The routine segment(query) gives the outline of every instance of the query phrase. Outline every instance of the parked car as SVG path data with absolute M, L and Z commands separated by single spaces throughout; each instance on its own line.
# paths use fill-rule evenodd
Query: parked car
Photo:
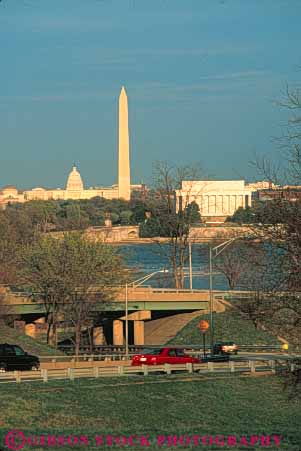
M 197 363 L 201 363 L 201 360 L 195 357 L 193 357 L 185 353 L 183 349 L 179 348 L 171 347 L 165 347 L 163 348 L 146 349 L 140 354 L 134 355 L 132 358 L 132 366 L 149 365 L 160 365 L 168 363 L 169 364 Z
M 40 362 L 38 357 L 29 354 L 23 350 L 20 346 L 11 344 L 3 343 L 5 344 L 0 344 L 0 372 L 3 372 L 13 370 L 38 370 L 40 366 Z
M 231 354 L 232 353 L 237 354 L 238 350 L 238 347 L 234 342 L 230 341 L 225 342 L 221 341 L 218 341 L 214 346 L 214 347 L 213 351 L 215 355 Z

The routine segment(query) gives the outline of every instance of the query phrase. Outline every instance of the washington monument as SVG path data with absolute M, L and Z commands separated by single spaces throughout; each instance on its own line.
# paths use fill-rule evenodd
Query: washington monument
M 118 184 L 119 198 L 126 200 L 130 200 L 130 193 L 131 189 L 130 184 L 130 171 L 129 148 L 129 139 L 128 116 L 128 104 L 127 95 L 124 87 L 122 87 L 119 98 L 119 122 L 118 145 Z

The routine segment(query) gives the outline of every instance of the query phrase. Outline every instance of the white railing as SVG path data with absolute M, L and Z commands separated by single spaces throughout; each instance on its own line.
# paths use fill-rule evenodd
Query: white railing
M 177 364 L 154 365 L 150 366 L 146 365 L 138 366 L 123 365 L 109 366 L 92 366 L 88 367 L 44 369 L 36 371 L 17 371 L 0 373 L 0 383 L 11 382 L 17 383 L 38 381 L 41 382 L 47 382 L 51 380 L 64 379 L 73 380 L 77 378 L 86 378 L 111 377 L 142 374 L 145 376 L 159 372 L 169 375 L 175 372 L 181 372 L 191 374 L 197 372 L 201 375 L 206 374 L 247 373 L 269 372 L 273 374 L 277 371 L 286 369 L 289 367 L 291 371 L 295 371 L 297 367 L 295 362 L 282 362 L 275 359 L 265 360 L 251 360 L 239 361 L 231 360 L 227 362 L 217 362 Z

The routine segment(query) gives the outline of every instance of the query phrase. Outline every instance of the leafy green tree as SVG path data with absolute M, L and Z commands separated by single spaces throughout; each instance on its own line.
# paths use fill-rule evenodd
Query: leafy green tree
M 34 224 L 30 215 L 25 209 L 17 205 L 12 208 L 9 208 L 4 211 L 5 216 L 9 222 L 10 226 L 10 230 L 15 234 L 16 241 L 18 244 L 22 244 L 32 242 L 35 238 L 35 237 L 39 230 L 39 228 Z
M 147 208 L 146 204 L 141 202 L 140 200 L 133 205 L 132 206 L 132 223 L 135 224 L 141 224 L 145 222 L 146 218 L 145 214 L 147 210 Z
M 34 201 L 26 202 L 23 207 L 23 208 L 26 213 L 31 219 L 32 225 L 42 232 L 46 232 L 55 228 L 56 218 L 57 213 L 59 208 L 59 204 L 54 201 L 42 201 L 36 200 Z
M 194 201 L 190 203 L 185 207 L 185 213 L 184 211 L 185 216 L 189 222 L 190 224 L 199 223 L 200 223 L 201 219 L 201 217 L 199 209 L 199 205 Z
M 110 213 L 110 217 L 113 225 L 114 223 L 115 225 L 119 223 L 120 219 L 120 218 L 119 214 L 113 211 L 113 212 Z
M 13 227 L 22 231 L 24 243 L 30 240 L 32 235 L 37 232 L 41 232 L 46 233 L 54 230 L 59 231 L 82 230 L 90 226 L 103 226 L 105 222 L 106 213 L 111 213 L 111 217 L 113 225 L 123 225 L 136 224 L 144 220 L 144 207 L 140 204 L 140 213 L 138 207 L 134 208 L 135 204 L 121 199 L 107 199 L 96 197 L 91 199 L 71 200 L 30 201 L 23 204 L 17 204 L 9 205 L 4 214 Z
M 14 282 L 15 270 L 15 264 L 16 242 L 16 235 L 14 229 L 10 227 L 10 223 L 8 219 L 5 215 L 0 213 L 0 284 L 9 284 Z
M 18 248 L 23 245 L 34 241 L 39 232 L 37 226 L 34 225 L 28 213 L 22 207 L 21 209 L 16 205 L 12 207 L 8 207 L 5 211 L 0 211 L 0 283 L 12 285 L 16 283 L 16 257 Z
M 153 238 L 161 236 L 161 225 L 160 221 L 157 217 L 153 216 L 149 217 L 151 218 L 145 220 L 144 222 L 140 224 L 139 231 L 140 237 L 143 238 Z
M 247 206 L 246 208 L 240 207 L 237 209 L 232 217 L 228 217 L 226 221 L 228 222 L 232 222 L 242 224 L 249 224 L 256 223 L 257 221 L 257 215 L 253 207 L 251 207 Z
M 2 286 L 0 286 L 0 329 L 2 324 L 8 324 L 10 319 L 11 320 L 13 319 L 11 318 L 16 318 L 16 316 L 12 314 L 11 306 L 7 304 L 6 299 L 7 292 L 7 288 Z
M 82 328 L 86 322 L 92 318 L 95 305 L 103 303 L 113 296 L 118 285 L 122 284 L 125 273 L 121 258 L 115 248 L 102 243 L 97 243 L 86 240 L 81 233 L 64 233 L 61 239 L 55 238 L 48 235 L 40 237 L 36 242 L 22 248 L 19 254 L 19 272 L 22 286 L 31 292 L 33 299 L 43 299 L 48 327 L 47 341 L 56 344 L 57 340 L 57 326 L 59 319 L 62 316 L 74 325 L 75 335 L 76 354 L 79 352 Z
M 66 206 L 66 213 L 68 228 L 70 230 L 81 230 L 85 228 L 89 225 L 89 221 L 86 215 L 81 209 L 81 207 L 79 203 L 72 203 Z
M 18 260 L 19 266 L 19 285 L 26 288 L 30 292 L 33 299 L 43 299 L 46 315 L 46 321 L 48 326 L 47 335 L 47 343 L 56 344 L 57 338 L 56 331 L 58 316 L 62 308 L 62 304 L 66 296 L 65 277 L 65 264 L 60 240 L 47 235 L 41 237 L 35 242 L 21 247 L 19 251 L 19 256 Z
M 120 221 L 121 225 L 129 225 L 131 224 L 131 220 L 133 213 L 132 215 L 132 211 L 128 210 L 122 210 L 120 214 Z
M 117 290 L 124 282 L 126 273 L 120 256 L 115 248 L 102 243 L 92 242 L 85 239 L 80 235 L 76 234 L 67 234 L 62 241 L 63 254 L 67 256 L 65 265 L 66 281 L 66 291 L 67 297 L 64 303 L 64 315 L 73 324 L 75 331 L 75 352 L 78 356 L 80 346 L 82 329 L 87 323 L 87 321 L 91 321 L 95 313 L 95 306 L 98 305 L 98 307 L 114 297 Z

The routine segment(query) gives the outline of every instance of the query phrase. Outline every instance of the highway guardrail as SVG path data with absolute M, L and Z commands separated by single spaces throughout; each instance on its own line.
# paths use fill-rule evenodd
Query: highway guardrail
M 125 346 L 119 345 L 102 345 L 94 346 L 87 345 L 80 347 L 80 354 L 107 354 L 111 355 L 118 354 L 125 354 Z M 201 353 L 204 349 L 202 344 L 196 345 L 189 345 L 191 344 L 183 345 L 179 344 L 155 345 L 129 345 L 129 353 L 138 353 L 146 349 L 154 349 L 163 348 L 167 346 L 176 347 L 181 349 L 190 350 L 199 350 Z M 265 344 L 261 345 L 251 344 L 242 345 L 238 344 L 239 351 L 261 352 L 268 351 L 274 352 L 277 351 L 281 351 L 282 346 L 281 344 L 273 345 Z M 72 354 L 73 356 L 75 347 L 72 345 L 59 345 L 58 349 L 68 355 Z M 210 350 L 210 346 L 206 345 L 205 349 L 208 351 Z
M 127 365 L 123 366 L 98 366 L 55 369 L 43 369 L 36 371 L 17 371 L 0 373 L 0 383 L 5 383 L 12 382 L 16 383 L 37 381 L 46 383 L 51 380 L 64 379 L 73 380 L 79 378 L 88 378 L 111 377 L 137 375 L 143 375 L 145 376 L 160 372 L 169 375 L 174 372 L 178 372 L 191 374 L 197 372 L 201 375 L 211 374 L 240 373 L 248 373 L 269 372 L 273 374 L 280 371 L 287 371 L 288 367 L 291 372 L 296 370 L 297 366 L 296 362 L 283 359 L 283 361 L 261 359 L 260 361 L 254 360 L 249 360 L 239 361 L 231 360 L 227 362 L 212 362 L 192 364 L 193 363 L 177 364 L 131 366 Z

